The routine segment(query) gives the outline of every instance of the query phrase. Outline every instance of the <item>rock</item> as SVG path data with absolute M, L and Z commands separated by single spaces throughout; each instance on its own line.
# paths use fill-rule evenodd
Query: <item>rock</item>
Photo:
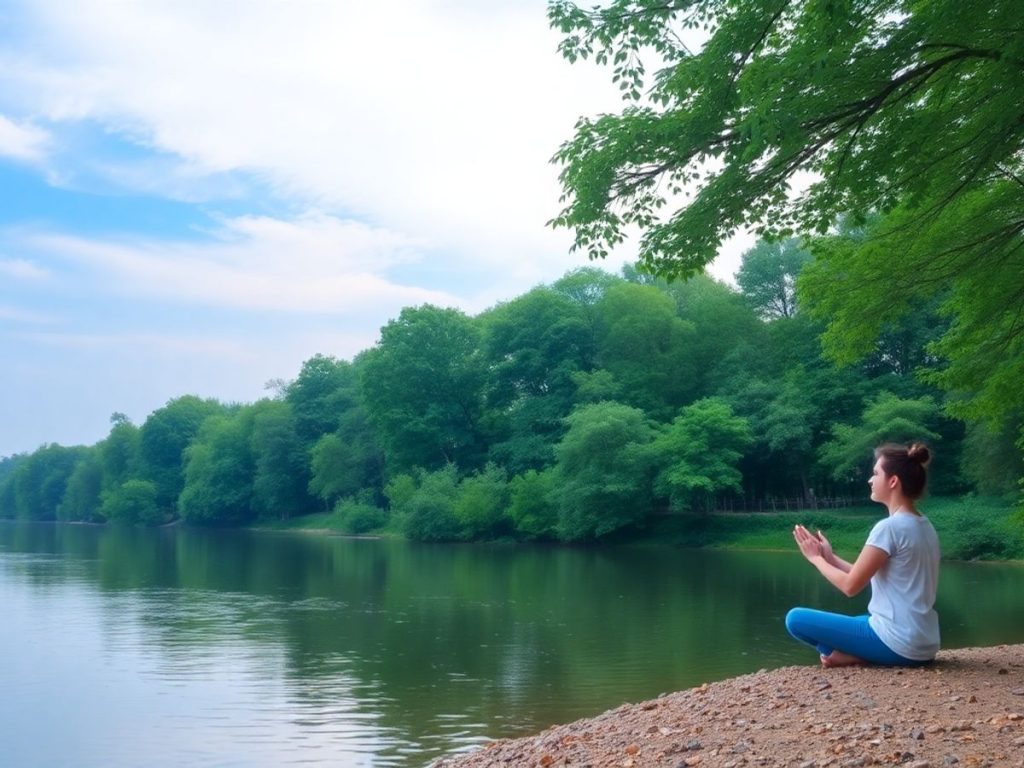
M 1024 695 L 1024 687 L 1019 687 L 1011 689 L 1011 694 L 1016 695 Z
M 931 768 L 932 763 L 928 760 L 922 759 L 913 762 L 909 764 L 908 768 Z
M 922 740 L 925 738 L 925 734 L 923 730 L 919 727 L 915 727 L 910 731 L 909 736 L 911 739 L 918 740 Z
M 861 706 L 867 709 L 874 709 L 877 705 L 873 698 L 863 693 L 861 693 L 857 703 Z

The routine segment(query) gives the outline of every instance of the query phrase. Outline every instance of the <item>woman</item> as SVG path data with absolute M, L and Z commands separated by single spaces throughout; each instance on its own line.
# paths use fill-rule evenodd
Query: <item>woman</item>
M 824 667 L 864 664 L 915 666 L 932 660 L 940 645 L 938 617 L 934 609 L 940 556 L 938 538 L 931 523 L 914 505 L 924 492 L 930 453 L 927 447 L 917 442 L 909 447 L 888 443 L 875 450 L 875 462 L 870 482 L 872 500 L 886 505 L 889 515 L 874 526 L 858 558 L 851 564 L 836 556 L 820 531 L 815 535 L 799 524 L 794 528 L 794 537 L 802 553 L 824 577 L 847 596 L 856 595 L 871 581 L 870 615 L 853 617 L 796 607 L 786 615 L 786 628 L 794 638 L 817 648 Z

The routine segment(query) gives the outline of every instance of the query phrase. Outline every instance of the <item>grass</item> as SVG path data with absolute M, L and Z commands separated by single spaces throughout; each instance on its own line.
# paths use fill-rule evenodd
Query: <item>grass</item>
M 879 504 L 868 505 L 837 510 L 771 513 L 725 513 L 706 515 L 666 515 L 654 517 L 642 533 L 618 539 L 623 542 L 654 546 L 681 546 L 739 550 L 793 550 L 792 528 L 799 523 L 813 531 L 820 530 L 828 537 L 837 553 L 849 560 L 859 552 L 872 526 L 886 512 Z M 969 496 L 961 498 L 928 498 L 919 507 L 932 521 L 939 535 L 944 558 L 960 560 L 1024 560 L 1024 514 L 1018 508 L 996 499 Z M 308 514 L 287 520 L 261 522 L 257 527 L 267 530 L 346 533 L 345 516 L 339 511 Z M 384 532 L 385 536 L 396 536 L 395 532 Z
M 334 511 L 313 513 L 283 520 L 262 520 L 253 527 L 266 530 L 285 531 L 327 531 L 344 533 L 342 516 Z
M 819 529 L 828 537 L 837 553 L 848 558 L 859 552 L 872 526 L 886 512 L 878 504 L 839 510 L 774 513 L 725 513 L 702 516 L 674 515 L 655 518 L 645 532 L 636 540 L 640 543 L 732 549 L 793 549 L 792 528 L 799 523 L 814 531 Z M 998 500 L 975 497 L 959 498 L 928 498 L 919 507 L 932 521 L 939 535 L 944 557 L 948 559 L 1024 559 L 1024 520 L 1014 507 Z

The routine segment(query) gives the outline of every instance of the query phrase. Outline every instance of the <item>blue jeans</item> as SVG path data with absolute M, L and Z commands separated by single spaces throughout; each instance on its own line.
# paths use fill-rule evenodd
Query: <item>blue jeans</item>
M 789 610 L 785 620 L 786 629 L 795 639 L 816 648 L 821 655 L 826 656 L 837 650 L 856 657 L 868 663 L 889 666 L 918 666 L 930 662 L 910 659 L 896 653 L 883 643 L 868 623 L 868 615 L 854 617 L 800 607 Z

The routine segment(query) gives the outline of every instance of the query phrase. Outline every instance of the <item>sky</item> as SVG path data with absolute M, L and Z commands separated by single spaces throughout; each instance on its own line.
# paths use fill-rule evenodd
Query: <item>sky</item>
M 114 411 L 139 423 L 169 400 L 187 393 L 244 403 L 267 395 L 266 382 L 295 378 L 303 361 L 319 353 L 347 359 L 376 343 L 380 328 L 405 307 L 431 303 L 474 314 L 590 262 L 570 250 L 571 234 L 545 225 L 559 210 L 558 168 L 549 160 L 580 116 L 621 109 L 609 71 L 589 62 L 571 65 L 557 53 L 558 34 L 547 27 L 545 0 L 405 0 L 373 4 L 354 0 L 0 0 L 0 456 L 31 451 L 46 443 L 93 444 L 107 435 Z M 730 282 L 749 236 L 726 244 L 709 272 Z M 629 242 L 600 266 L 615 272 L 636 255 Z

